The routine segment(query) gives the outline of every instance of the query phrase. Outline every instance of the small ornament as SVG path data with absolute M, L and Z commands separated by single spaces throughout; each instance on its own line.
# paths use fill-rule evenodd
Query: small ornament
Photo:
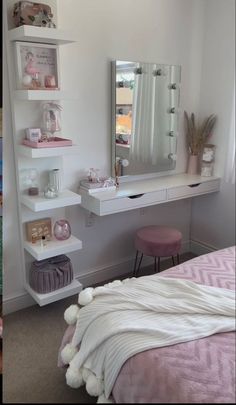
M 44 192 L 44 197 L 48 199 L 54 198 L 58 197 L 58 193 L 55 188 L 55 187 L 49 184 L 48 184 L 45 189 Z
M 46 133 L 42 133 L 41 138 L 40 137 L 39 142 L 48 142 L 48 137 Z
M 24 86 L 30 86 L 32 82 L 32 78 L 31 76 L 27 74 L 28 75 L 24 75 L 22 81 Z
M 88 174 L 88 180 L 89 182 L 93 182 L 94 183 L 99 182 L 99 177 L 98 175 L 99 169 L 90 168 Z
M 215 145 L 205 145 L 205 146 L 203 150 L 202 161 L 207 162 L 213 162 L 214 158 L 215 150 Z
M 201 169 L 201 176 L 205 177 L 209 177 L 213 175 L 213 171 L 215 152 L 215 145 L 211 144 L 206 144 L 204 147 L 202 156 Z
M 213 164 L 211 162 L 207 163 L 208 162 L 202 162 L 201 172 L 201 176 L 205 177 L 209 177 L 212 176 L 213 172 Z

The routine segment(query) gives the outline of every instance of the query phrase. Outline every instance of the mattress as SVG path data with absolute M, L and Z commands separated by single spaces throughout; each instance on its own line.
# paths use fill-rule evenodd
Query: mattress
M 112 393 L 115 403 L 235 403 L 235 332 L 220 333 L 185 343 L 176 344 L 171 346 L 147 350 L 132 357 L 125 362 L 116 380 Z M 177 266 L 161 272 L 162 277 L 187 279 L 200 284 L 230 289 L 235 289 L 235 246 L 195 258 Z M 73 337 L 74 327 L 69 327 L 64 336 L 60 350 Z

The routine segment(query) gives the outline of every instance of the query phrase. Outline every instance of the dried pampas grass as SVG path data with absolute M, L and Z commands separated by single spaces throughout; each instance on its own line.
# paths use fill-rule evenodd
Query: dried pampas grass
M 191 154 L 195 155 L 199 155 L 201 153 L 204 146 L 207 142 L 212 133 L 212 131 L 216 121 L 216 115 L 212 114 L 203 121 L 202 125 L 198 126 L 196 125 L 194 112 L 189 117 L 186 111 L 184 111 L 185 123 L 186 124 L 185 129 L 188 147 Z

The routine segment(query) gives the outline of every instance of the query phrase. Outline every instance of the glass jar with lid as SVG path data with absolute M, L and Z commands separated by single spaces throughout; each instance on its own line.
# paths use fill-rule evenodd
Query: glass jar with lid
M 215 157 L 215 145 L 211 144 L 206 144 L 203 149 L 202 160 L 202 161 L 207 162 L 213 162 Z
M 213 172 L 215 155 L 215 145 L 211 144 L 206 144 L 203 149 L 201 167 L 201 176 L 207 177 L 212 176 Z
M 38 195 L 39 193 L 39 174 L 37 169 L 35 168 L 29 168 L 27 169 L 22 169 L 20 172 L 20 187 L 23 194 L 34 195 Z
M 61 115 L 60 115 L 62 108 L 58 103 L 54 102 L 46 102 L 44 103 L 43 104 L 43 129 L 46 134 L 49 134 L 49 139 L 53 141 L 54 137 L 55 132 L 57 132 L 61 131 Z

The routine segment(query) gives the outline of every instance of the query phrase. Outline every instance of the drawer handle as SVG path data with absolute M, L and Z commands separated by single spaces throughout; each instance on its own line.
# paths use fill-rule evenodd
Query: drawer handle
M 136 194 L 138 195 L 133 195 L 128 197 L 128 198 L 133 199 L 142 197 L 144 194 Z
M 190 188 L 191 186 L 191 188 L 199 186 L 201 183 L 197 183 L 195 184 L 189 185 Z

